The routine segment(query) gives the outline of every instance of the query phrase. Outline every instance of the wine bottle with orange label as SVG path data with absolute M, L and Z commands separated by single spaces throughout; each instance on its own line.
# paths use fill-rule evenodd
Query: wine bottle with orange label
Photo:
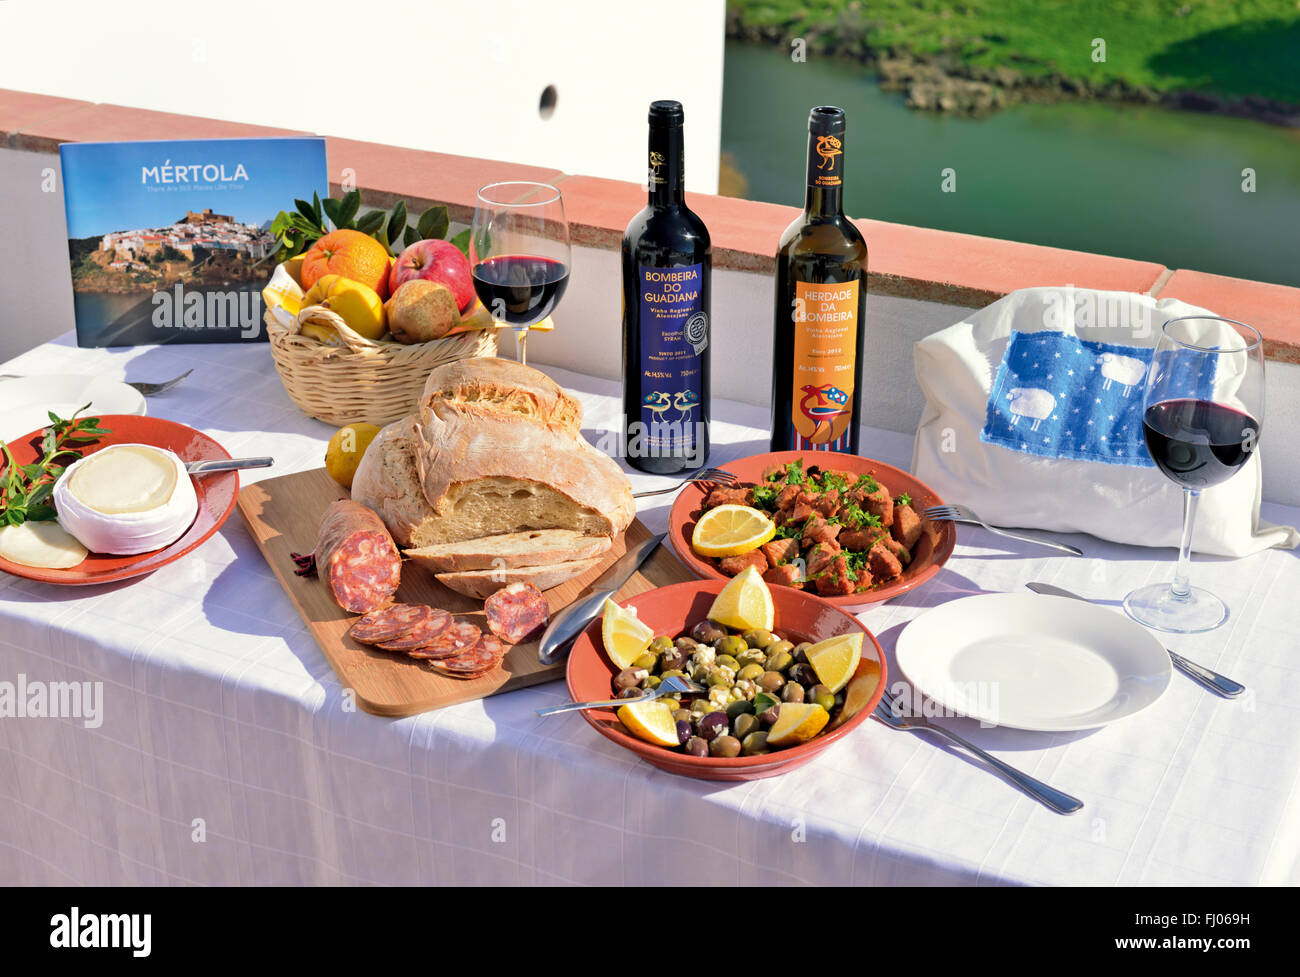
M 861 395 L 859 376 L 862 362 L 868 250 L 864 238 L 842 211 L 845 115 L 839 107 L 819 106 L 810 112 L 807 182 L 804 212 L 783 233 L 776 256 L 776 291 L 771 437 L 771 450 L 824 450 L 858 454 Z

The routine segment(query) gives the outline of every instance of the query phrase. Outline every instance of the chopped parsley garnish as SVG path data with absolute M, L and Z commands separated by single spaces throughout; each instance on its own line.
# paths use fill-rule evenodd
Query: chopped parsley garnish
M 834 472 L 826 471 L 822 475 L 820 481 L 820 486 L 822 491 L 828 491 L 835 490 L 842 493 L 848 490 L 849 486 L 848 481 Z
M 850 528 L 855 530 L 863 528 L 864 526 L 881 527 L 881 521 L 879 516 L 865 511 L 855 504 L 851 504 L 841 509 L 841 514 L 844 524 Z
M 879 489 L 879 485 L 872 475 L 868 473 L 863 473 L 853 485 L 853 489 L 862 489 L 869 493 L 874 493 Z
M 911 497 L 908 493 L 904 493 L 896 498 L 897 504 L 904 506 L 910 506 L 912 501 Z
M 783 539 L 798 538 L 801 532 L 801 528 L 790 524 L 785 524 L 777 528 L 774 539 Z
M 808 481 L 803 469 L 803 464 L 802 459 L 798 459 L 786 465 L 786 481 L 790 484 L 804 484 Z
M 757 507 L 771 509 L 778 494 L 778 488 L 767 486 L 756 486 L 752 491 L 753 504 Z
M 846 555 L 847 563 L 852 577 L 856 580 L 860 572 L 867 567 L 869 554 L 865 551 L 860 552 L 848 552 Z

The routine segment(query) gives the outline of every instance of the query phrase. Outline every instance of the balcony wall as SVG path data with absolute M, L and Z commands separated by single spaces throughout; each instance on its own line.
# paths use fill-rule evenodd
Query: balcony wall
M 1300 289 L 1167 268 L 1162 265 L 860 219 L 871 253 L 865 361 L 861 373 L 865 424 L 898 432 L 914 433 L 923 402 L 913 376 L 912 347 L 916 341 L 1016 288 L 1043 285 L 1126 290 L 1178 298 L 1258 326 L 1266 337 L 1270 397 L 1265 420 L 1265 499 L 1300 505 L 1300 457 L 1292 432 L 1300 428 Z M 549 179 L 563 188 L 575 246 L 571 282 L 552 334 L 539 334 L 530 341 L 529 359 L 615 380 L 621 375 L 619 240 L 628 218 L 643 204 L 643 191 L 633 184 L 484 159 L 467 158 L 333 138 L 327 140 L 331 173 L 353 170 L 368 205 L 387 206 L 400 197 L 417 209 L 432 203 L 446 203 L 455 222 L 470 220 L 476 186 L 494 179 Z M 57 144 L 67 140 L 267 134 L 275 130 L 0 91 L 0 202 L 4 224 L 0 251 L 0 361 L 72 328 L 72 310 L 61 187 L 48 176 L 58 173 Z M 771 377 L 772 256 L 779 233 L 796 216 L 796 209 L 695 193 L 690 202 L 709 225 L 715 246 L 713 389 L 718 397 L 765 405 Z

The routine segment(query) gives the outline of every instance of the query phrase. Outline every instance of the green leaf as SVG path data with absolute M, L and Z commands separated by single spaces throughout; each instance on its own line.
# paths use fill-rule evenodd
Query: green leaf
M 778 706 L 781 700 L 767 692 L 760 692 L 755 695 L 753 702 L 756 715 L 760 714 L 773 706 Z
M 466 228 L 452 238 L 450 242 L 460 250 L 468 257 L 469 255 L 470 229 Z
M 405 247 L 409 247 L 417 242 L 421 239 L 420 235 L 416 229 L 408 225 L 405 229 L 403 236 L 403 243 Z
M 29 521 L 49 521 L 55 519 L 57 515 L 55 508 L 52 503 L 47 502 L 37 505 L 28 507 L 26 511 L 26 519 Z
M 407 208 L 404 201 L 399 201 L 393 208 L 389 217 L 387 231 L 387 243 L 391 246 L 403 233 L 407 225 Z
M 294 228 L 307 235 L 318 236 L 321 229 L 300 215 L 294 214 L 290 218 Z
M 331 198 L 326 198 L 322 203 L 325 213 L 335 228 L 344 226 L 343 222 L 340 216 L 342 208 L 340 202 Z
M 381 229 L 384 225 L 386 215 L 384 211 L 380 210 L 374 210 L 363 215 L 356 221 L 355 228 L 363 233 L 373 235 Z
M 354 226 L 353 222 L 359 210 L 361 203 L 361 195 L 359 190 L 353 189 L 343 196 L 339 206 L 341 226 L 350 227 Z
M 426 210 L 420 215 L 417 226 L 420 239 L 444 239 L 449 228 L 449 219 L 447 207 L 441 205 L 437 205 Z
M 324 218 L 322 214 L 322 202 L 318 193 L 313 192 L 313 209 L 315 222 L 319 227 L 324 228 Z
M 317 218 L 313 204 L 307 202 L 301 199 L 295 199 L 294 203 L 300 215 L 312 223 L 317 223 Z
M 57 449 L 57 437 L 55 431 L 51 428 L 45 428 L 44 435 L 42 441 L 42 447 L 43 453 L 47 456 L 52 455 Z

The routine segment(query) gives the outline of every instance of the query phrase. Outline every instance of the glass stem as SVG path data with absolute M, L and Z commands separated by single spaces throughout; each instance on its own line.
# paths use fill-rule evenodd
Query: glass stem
M 1185 599 L 1190 596 L 1191 589 L 1189 581 L 1190 569 L 1190 558 L 1194 523 L 1200 492 L 1189 489 L 1184 489 L 1184 510 L 1183 527 L 1179 555 L 1174 578 L 1171 587 L 1171 594 L 1177 599 Z
M 526 346 L 529 329 L 527 328 L 516 332 L 518 356 L 518 362 L 526 366 Z

